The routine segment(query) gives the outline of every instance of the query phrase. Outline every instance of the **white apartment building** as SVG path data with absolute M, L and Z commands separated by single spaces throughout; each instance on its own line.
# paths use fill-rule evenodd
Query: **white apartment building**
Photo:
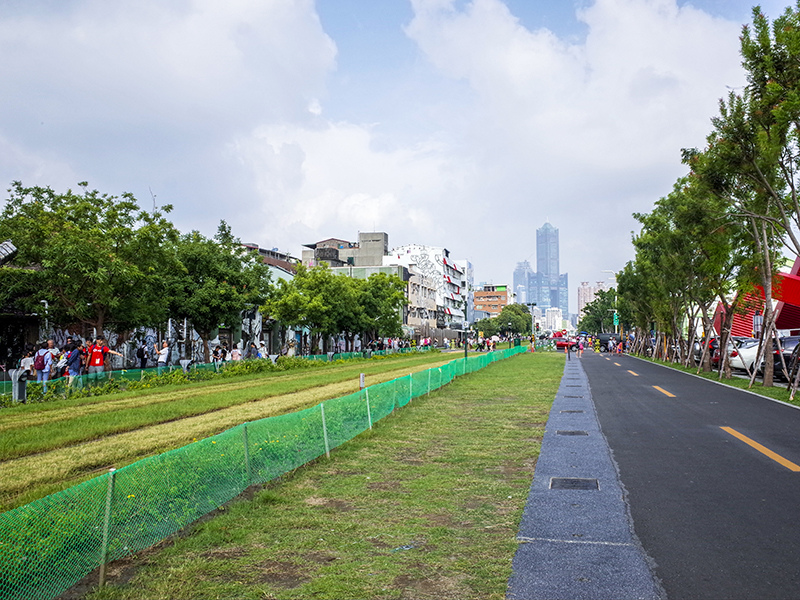
M 462 282 L 466 279 L 464 274 L 465 268 L 458 265 L 451 257 L 448 249 L 441 247 L 414 244 L 393 248 L 383 259 L 384 265 L 401 265 L 406 267 L 411 271 L 425 277 L 435 289 L 437 310 L 444 326 L 463 323 L 465 319 L 464 309 L 466 305 L 467 290 L 462 287 Z
M 589 285 L 589 282 L 582 282 L 578 289 L 577 300 L 578 298 L 578 320 L 582 319 L 585 306 L 593 301 L 598 291 L 604 291 L 609 288 L 606 283 L 598 280 L 594 286 Z
M 553 307 L 545 310 L 545 328 L 552 331 L 561 330 L 563 323 L 562 309 Z

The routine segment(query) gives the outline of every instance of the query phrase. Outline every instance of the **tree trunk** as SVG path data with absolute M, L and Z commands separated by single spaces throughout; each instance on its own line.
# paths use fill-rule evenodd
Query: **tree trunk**
M 203 345 L 203 354 L 205 363 L 210 363 L 210 354 L 208 340 L 210 336 L 210 332 L 197 332 L 200 334 Z

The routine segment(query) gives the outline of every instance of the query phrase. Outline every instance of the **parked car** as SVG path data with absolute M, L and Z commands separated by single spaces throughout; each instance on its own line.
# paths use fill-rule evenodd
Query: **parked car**
M 608 345 L 612 337 L 615 341 L 615 346 L 619 343 L 620 339 L 619 334 L 613 333 L 600 333 L 595 337 L 599 340 L 601 352 L 605 352 L 608 351 Z
M 759 340 L 754 338 L 734 338 L 733 344 L 729 349 L 729 359 L 731 368 L 744 370 L 750 372 L 752 372 L 759 346 Z
M 693 345 L 693 357 L 695 365 L 699 365 L 703 354 L 703 347 L 705 343 L 705 340 L 696 340 Z M 717 350 L 719 343 L 717 338 L 712 338 L 709 343 L 709 349 L 708 351 L 711 357 L 712 365 L 718 364 L 719 358 Z M 717 355 L 715 364 L 715 354 Z
M 566 337 L 555 337 L 551 338 L 556 341 L 556 349 L 563 352 L 565 348 L 569 347 L 570 351 L 577 351 L 578 345 L 578 341 L 576 338 Z
M 800 360 L 800 344 L 797 344 L 793 350 L 789 360 L 787 363 L 787 367 L 790 379 L 798 366 L 798 360 Z
M 772 358 L 774 362 L 774 377 L 786 380 L 787 376 L 783 371 L 783 364 L 785 361 L 788 371 L 792 355 L 795 349 L 800 343 L 800 336 L 788 336 L 779 338 L 781 345 L 782 353 L 777 349 L 777 343 L 773 341 L 772 352 Z M 765 362 L 762 359 L 758 372 L 763 373 Z M 783 356 L 783 361 L 781 359 L 781 353 Z

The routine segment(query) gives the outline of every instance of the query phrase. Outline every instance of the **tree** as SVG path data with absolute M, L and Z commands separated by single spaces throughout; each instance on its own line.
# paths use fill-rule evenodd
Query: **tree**
M 509 323 L 511 323 L 510 332 L 518 335 L 530 333 L 531 329 L 531 314 L 527 306 L 520 304 L 510 304 L 503 307 L 500 313 L 496 318 L 498 322 L 498 326 L 500 330 L 509 331 Z
M 490 337 L 501 333 L 522 334 L 528 334 L 531 330 L 531 314 L 527 306 L 520 304 L 510 304 L 505 306 L 497 316 L 479 320 L 474 323 L 472 329 L 475 331 L 483 332 L 484 337 Z
M 269 270 L 256 254 L 247 253 L 232 235 L 229 227 L 223 220 L 214 239 L 208 239 L 195 230 L 181 237 L 175 249 L 180 268 L 172 275 L 169 287 L 170 295 L 169 304 L 170 312 L 174 317 L 187 319 L 203 340 L 204 359 L 208 363 L 210 356 L 208 341 L 213 331 L 225 324 L 231 325 L 241 318 L 241 313 L 252 306 L 259 306 L 267 300 L 272 290 Z
M 141 210 L 132 194 L 112 196 L 88 189 L 88 184 L 81 182 L 82 193 L 74 193 L 71 189 L 60 195 L 48 187 L 25 187 L 19 182 L 14 182 L 0 220 L 0 238 L 12 240 L 19 250 L 11 269 L 0 270 L 0 303 L 14 305 L 29 312 L 40 312 L 46 302 L 48 321 L 57 326 L 80 324 L 94 328 L 100 335 L 106 328 L 122 334 L 136 327 L 164 322 L 167 316 L 167 304 L 163 296 L 166 275 L 177 266 L 170 247 L 180 234 L 163 215 L 172 209 L 169 205 L 151 213 Z
M 600 290 L 595 294 L 595 299 L 584 307 L 583 312 L 584 315 L 578 326 L 580 330 L 592 333 L 604 333 L 613 330 L 613 317 L 616 301 L 616 293 L 613 288 L 609 290 Z
M 499 325 L 499 321 L 495 318 L 489 318 L 481 319 L 475 322 L 472 327 L 473 331 L 482 332 L 484 337 L 490 337 L 496 335 L 500 332 Z
M 402 308 L 407 305 L 406 290 L 406 285 L 396 274 L 388 275 L 384 273 L 373 273 L 366 281 L 361 293 L 361 302 L 364 312 L 364 331 L 368 338 L 391 337 L 398 337 L 402 335 Z
M 342 275 L 334 275 L 326 264 L 310 268 L 300 265 L 292 282 L 281 281 L 279 290 L 264 309 L 271 317 L 292 327 L 309 329 L 312 339 L 312 351 L 319 349 L 321 339 L 326 345 L 328 337 L 343 333 L 351 346 L 356 333 L 370 339 L 402 335 L 402 307 L 406 305 L 405 284 L 395 275 L 373 274 L 366 280 L 358 280 Z

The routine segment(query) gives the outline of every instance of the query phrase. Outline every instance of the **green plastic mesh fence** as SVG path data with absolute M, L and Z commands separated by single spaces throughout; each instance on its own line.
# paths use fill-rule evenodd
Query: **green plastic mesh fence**
M 252 484 L 267 482 L 312 460 L 350 440 L 398 408 L 452 381 L 455 377 L 481 369 L 492 362 L 526 351 L 524 346 L 450 361 L 445 365 L 365 388 L 359 392 L 327 401 L 306 410 L 246 423 L 187 446 L 142 460 L 0 515 L 0 599 L 53 599 L 102 564 L 148 548 L 235 497 Z

